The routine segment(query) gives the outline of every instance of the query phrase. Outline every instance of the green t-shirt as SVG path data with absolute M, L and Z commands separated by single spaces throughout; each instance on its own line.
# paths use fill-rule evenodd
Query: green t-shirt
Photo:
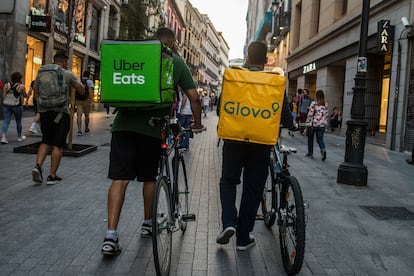
M 170 116 L 171 114 L 172 105 L 167 108 L 147 110 L 131 109 L 119 109 L 113 123 L 111 131 L 114 132 L 123 131 L 127 131 L 139 133 L 158 138 L 160 137 L 160 129 L 157 127 L 152 127 L 149 123 L 150 117 L 159 117 Z M 181 58 L 177 55 L 173 53 L 174 77 L 174 84 L 180 86 L 185 91 L 189 89 L 196 88 L 196 86 L 189 70 L 187 66 Z

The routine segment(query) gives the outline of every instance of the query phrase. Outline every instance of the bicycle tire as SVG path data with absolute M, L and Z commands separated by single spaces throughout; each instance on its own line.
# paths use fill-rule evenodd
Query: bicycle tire
M 283 188 L 281 197 L 282 201 L 282 206 L 286 211 L 286 216 L 281 216 L 281 221 L 279 227 L 279 239 L 283 263 L 285 270 L 288 275 L 295 275 L 300 272 L 303 264 L 305 245 L 305 215 L 304 204 L 301 189 L 297 179 L 293 176 L 285 176 L 282 181 Z
M 263 194 L 262 205 L 261 203 L 264 224 L 269 228 L 273 226 L 276 220 L 276 211 L 275 213 L 276 207 L 276 176 L 274 172 L 274 168 L 276 161 L 274 158 L 270 158 L 269 171 L 269 177 L 266 183 L 264 189 Z M 273 157 L 275 154 L 273 151 Z
M 173 162 L 175 185 L 175 189 L 174 193 L 176 193 L 175 197 L 176 205 L 176 210 L 177 214 L 176 215 L 180 229 L 185 232 L 187 228 L 187 222 L 182 219 L 182 215 L 187 215 L 189 211 L 188 196 L 189 192 L 188 191 L 188 181 L 185 163 L 183 156 L 181 154 L 174 158 Z
M 157 179 L 153 198 L 152 221 L 153 222 L 152 229 L 152 233 L 153 253 L 154 263 L 157 275 L 165 276 L 169 274 L 171 262 L 172 248 L 173 220 L 171 206 L 171 196 L 169 187 L 167 177 L 163 176 Z

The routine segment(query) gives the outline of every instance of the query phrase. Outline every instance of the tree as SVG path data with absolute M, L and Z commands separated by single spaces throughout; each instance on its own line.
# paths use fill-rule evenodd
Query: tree
M 155 26 L 149 26 L 148 20 L 150 16 L 155 15 L 154 11 L 158 12 L 160 8 L 161 4 L 160 0 L 129 0 L 127 4 L 123 5 L 121 11 L 121 20 L 120 33 L 119 38 L 123 40 L 136 40 L 148 38 L 149 34 L 153 31 Z

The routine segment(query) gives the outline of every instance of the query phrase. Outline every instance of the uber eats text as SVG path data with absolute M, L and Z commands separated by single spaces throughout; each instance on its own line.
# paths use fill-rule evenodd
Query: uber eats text
M 245 105 L 243 105 L 239 102 L 229 101 L 224 103 L 224 110 L 227 114 L 234 115 L 239 115 L 244 117 L 248 117 L 251 116 L 255 118 L 269 119 L 270 118 L 277 113 L 280 108 L 280 106 L 278 102 L 273 102 L 269 108 L 257 107 L 253 107 Z
M 113 66 L 114 70 L 113 75 L 113 85 L 135 84 L 140 85 L 145 84 L 145 76 L 140 74 L 136 74 L 135 72 L 127 72 L 130 71 L 143 71 L 145 62 L 140 62 L 134 61 L 130 62 L 122 59 L 118 61 L 114 59 Z

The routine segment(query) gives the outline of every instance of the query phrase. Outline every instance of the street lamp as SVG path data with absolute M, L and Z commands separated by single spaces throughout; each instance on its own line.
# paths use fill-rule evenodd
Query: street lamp
M 355 78 L 355 84 L 351 109 L 351 120 L 347 121 L 345 160 L 338 168 L 337 183 L 359 186 L 363 186 L 367 185 L 367 180 L 368 172 L 367 168 L 363 163 L 366 134 L 367 122 L 364 118 L 365 116 L 365 106 L 364 99 L 367 88 L 367 44 L 368 30 L 369 14 L 370 0 L 363 0 L 363 4 L 361 18 L 361 27 L 357 71 Z
M 393 111 L 392 126 L 391 135 L 390 148 L 391 150 L 395 150 L 396 130 L 398 111 L 399 89 L 400 85 L 401 65 L 401 41 L 403 38 L 403 34 L 407 33 L 407 34 L 411 31 L 412 27 L 409 23 L 406 17 L 402 17 L 401 20 L 403 24 L 404 28 L 401 32 L 398 40 L 397 47 L 397 64 L 396 81 L 394 99 L 394 106 Z

